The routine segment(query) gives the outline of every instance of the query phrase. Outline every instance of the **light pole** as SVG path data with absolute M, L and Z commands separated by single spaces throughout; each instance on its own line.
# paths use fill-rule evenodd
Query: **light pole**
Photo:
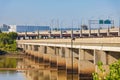
M 72 59 L 74 59 L 73 52 L 73 41 L 75 41 L 75 39 L 72 35 L 71 40 L 71 64 L 72 70 L 71 74 L 72 80 L 74 80 L 73 75 L 74 74 L 73 67 L 74 60 Z

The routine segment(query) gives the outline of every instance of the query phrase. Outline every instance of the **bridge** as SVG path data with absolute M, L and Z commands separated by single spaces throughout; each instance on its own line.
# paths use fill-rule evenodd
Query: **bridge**
M 101 37 L 91 38 L 87 37 L 89 38 L 77 38 L 73 39 L 69 38 L 56 39 L 58 38 L 50 39 L 43 39 L 25 40 L 17 40 L 17 45 L 18 47 L 23 49 L 24 53 L 28 56 L 32 56 L 32 58 L 37 59 L 38 59 L 42 62 L 50 66 L 51 69 L 64 70 L 68 73 L 71 74 L 73 73 L 77 75 L 85 75 L 90 74 L 96 71 L 98 71 L 97 65 L 98 61 L 102 61 L 103 63 L 104 68 L 108 71 L 108 65 L 120 59 L 120 37 Z M 73 77 L 75 77 L 74 75 Z
M 48 38 L 69 38 L 73 36 L 77 38 L 93 37 L 112 37 L 117 36 L 115 37 L 120 36 L 120 28 L 107 28 L 109 29 L 105 29 L 91 30 L 75 30 L 71 31 L 73 30 L 69 30 L 55 31 L 46 31 L 42 32 L 38 31 L 34 32 L 24 32 L 18 33 L 18 39 L 17 37 L 18 41 L 20 39 L 34 39 L 45 38 L 43 39 Z

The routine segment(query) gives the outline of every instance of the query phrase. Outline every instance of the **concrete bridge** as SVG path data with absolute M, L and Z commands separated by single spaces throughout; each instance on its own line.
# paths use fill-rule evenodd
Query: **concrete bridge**
M 107 28 L 109 29 L 105 29 L 91 30 L 72 30 L 74 31 L 69 30 L 57 31 L 50 31 L 38 32 L 40 31 L 32 32 L 26 32 L 18 33 L 18 39 L 32 39 L 45 38 L 43 39 L 48 38 L 71 38 L 73 36 L 77 38 L 93 37 L 112 37 L 117 36 L 115 37 L 120 36 L 120 28 L 109 28 L 111 29 Z
M 50 66 L 51 69 L 64 70 L 66 70 L 67 73 L 73 73 L 77 75 L 91 74 L 92 72 L 97 71 L 97 66 L 98 61 L 102 61 L 105 69 L 108 70 L 108 65 L 120 59 L 120 37 L 105 37 L 101 38 L 76 38 L 75 40 L 71 39 L 48 39 L 30 40 L 17 40 L 17 43 L 18 47 L 23 49 L 25 53 L 26 54 L 35 58 L 42 60 L 40 61 Z M 73 77 L 75 77 L 74 75 Z

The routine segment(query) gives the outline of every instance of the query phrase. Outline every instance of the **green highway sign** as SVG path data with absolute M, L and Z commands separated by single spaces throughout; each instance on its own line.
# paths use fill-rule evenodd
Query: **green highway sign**
M 99 20 L 99 24 L 104 24 L 104 21 L 103 20 Z
M 99 24 L 111 24 L 111 20 L 110 20 L 106 19 L 108 20 L 99 20 Z

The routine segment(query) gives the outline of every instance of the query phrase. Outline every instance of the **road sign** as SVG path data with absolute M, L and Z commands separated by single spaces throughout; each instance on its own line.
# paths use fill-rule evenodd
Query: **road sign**
M 99 20 L 99 24 L 104 24 L 104 21 L 103 20 Z
M 104 24 L 111 24 L 111 20 L 108 20 L 108 19 L 104 21 Z

